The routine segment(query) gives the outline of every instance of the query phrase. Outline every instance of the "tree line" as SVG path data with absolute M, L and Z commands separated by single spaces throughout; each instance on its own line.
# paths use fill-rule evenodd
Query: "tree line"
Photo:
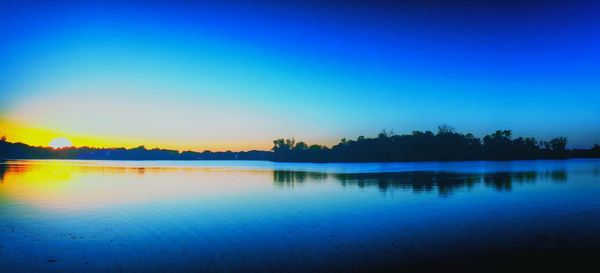
M 101 160 L 270 160 L 272 152 L 266 151 L 248 151 L 234 152 L 230 151 L 220 152 L 205 151 L 201 152 L 187 151 L 180 152 L 176 150 L 160 149 L 148 149 L 143 146 L 128 149 L 124 148 L 103 148 L 81 147 L 68 147 L 56 149 L 48 147 L 38 147 L 32 146 L 22 143 L 13 143 L 6 141 L 5 136 L 0 139 L 0 159 L 68 159 Z
M 413 161 L 493 160 L 540 159 L 587 158 L 600 158 L 600 146 L 596 145 L 590 149 L 566 149 L 567 139 L 560 136 L 549 141 L 538 141 L 534 138 L 513 137 L 511 130 L 499 130 L 480 139 L 469 133 L 465 134 L 456 132 L 451 126 L 443 125 L 438 127 L 437 134 L 430 131 L 414 131 L 410 134 L 399 135 L 385 130 L 375 137 L 371 138 L 360 136 L 355 140 L 343 139 L 331 148 L 324 145 L 309 145 L 302 141 L 296 142 L 293 138 L 273 140 L 274 145 L 271 151 L 260 151 L 256 150 L 236 152 L 231 151 L 219 152 L 205 151 L 201 152 L 160 149 L 148 149 L 143 146 L 128 149 L 120 148 L 67 147 L 58 149 L 31 146 L 23 143 L 11 143 L 4 137 L 0 137 L 0 159 L 84 159 L 107 160 L 267 160 L 283 162 L 388 162 Z
M 438 126 L 437 134 L 430 131 L 414 131 L 410 134 L 396 134 L 384 130 L 377 137 L 371 138 L 360 136 L 355 140 L 342 139 L 339 143 L 330 148 L 323 145 L 309 145 L 302 141 L 296 142 L 294 138 L 274 140 L 272 161 L 301 162 L 390 162 L 413 161 L 446 161 L 469 160 L 510 160 L 533 159 L 559 159 L 577 157 L 600 157 L 600 146 L 596 145 L 589 150 L 579 149 L 570 150 L 566 148 L 568 138 L 558 137 L 548 141 L 539 141 L 532 137 L 521 137 L 513 138 L 512 130 L 498 130 L 480 139 L 469 133 L 465 134 L 456 132 L 453 127 L 446 125 Z

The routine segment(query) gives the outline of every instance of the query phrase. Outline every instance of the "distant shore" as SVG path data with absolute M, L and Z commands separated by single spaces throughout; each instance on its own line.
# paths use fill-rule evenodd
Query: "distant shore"
M 0 159 L 69 159 L 92 160 L 260 160 L 282 162 L 391 162 L 501 160 L 556 159 L 579 158 L 600 158 L 600 145 L 596 144 L 589 149 L 566 149 L 567 139 L 560 136 L 549 141 L 538 141 L 534 138 L 528 137 L 513 138 L 511 130 L 499 130 L 480 139 L 470 134 L 457 133 L 451 126 L 439 126 L 437 134 L 430 131 L 413 131 L 412 134 L 398 135 L 384 131 L 374 138 L 367 138 L 360 136 L 355 140 L 342 139 L 339 143 L 331 147 L 316 144 L 309 145 L 301 141 L 297 142 L 293 139 L 278 139 L 273 141 L 274 145 L 271 151 L 252 150 L 235 152 L 231 151 L 219 152 L 205 151 L 201 152 L 160 149 L 148 149 L 143 146 L 129 149 L 119 148 L 68 147 L 56 149 L 48 147 L 36 147 L 21 143 L 12 143 L 3 138 L 0 142 Z

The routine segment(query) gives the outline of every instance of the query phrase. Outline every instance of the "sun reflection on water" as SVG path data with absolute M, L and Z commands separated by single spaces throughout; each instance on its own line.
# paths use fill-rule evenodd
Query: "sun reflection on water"
M 97 164 L 90 162 L 50 160 L 45 161 L 14 161 L 2 166 L 3 172 L 0 187 L 0 194 L 3 198 L 28 204 L 41 209 L 58 210 L 74 210 L 98 208 L 118 205 L 148 202 L 171 199 L 185 199 L 189 198 L 200 199 L 212 196 L 256 190 L 270 185 L 261 182 L 268 181 L 270 177 L 270 172 L 258 170 L 250 171 L 240 171 L 245 173 L 243 183 L 232 178 L 231 172 L 223 169 L 163 167 L 139 167 Z

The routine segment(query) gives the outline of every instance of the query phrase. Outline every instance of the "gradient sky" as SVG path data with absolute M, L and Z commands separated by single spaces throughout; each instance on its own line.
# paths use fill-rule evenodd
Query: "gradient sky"
M 0 134 L 6 134 L 9 140 L 45 146 L 55 137 L 67 137 L 77 146 L 138 146 L 201 150 L 224 150 L 269 149 L 274 138 L 293 137 L 312 143 L 333 144 L 343 137 L 373 136 L 383 129 L 391 129 L 398 133 L 409 133 L 413 130 L 434 130 L 441 123 L 452 124 L 459 132 L 471 132 L 480 137 L 497 129 L 512 129 L 515 135 L 533 136 L 539 139 L 567 136 L 571 147 L 588 147 L 600 141 L 600 2 L 566 1 L 500 1 L 496 3 L 448 1 L 432 2 L 380 2 L 376 3 L 303 1 L 299 2 L 262 1 L 251 3 L 215 2 L 166 4 L 154 1 L 127 4 L 3 1 L 0 5 Z

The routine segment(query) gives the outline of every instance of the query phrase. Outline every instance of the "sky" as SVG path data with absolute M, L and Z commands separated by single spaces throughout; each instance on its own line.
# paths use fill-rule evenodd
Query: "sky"
M 333 145 L 341 139 L 376 135 L 383 129 L 405 134 L 417 130 L 435 130 L 439 124 L 448 123 L 461 132 L 470 132 L 480 137 L 499 129 L 512 129 L 514 135 L 548 140 L 558 136 L 568 137 L 570 147 L 587 148 L 600 141 L 600 10 L 598 1 L 324 1 L 253 1 L 232 2 L 156 1 L 60 2 L 0 1 L 0 133 L 11 141 L 46 146 L 55 138 L 64 137 L 77 146 L 112 147 L 141 145 L 182 150 L 232 150 L 271 149 L 273 139 L 291 137 L 311 143 Z

